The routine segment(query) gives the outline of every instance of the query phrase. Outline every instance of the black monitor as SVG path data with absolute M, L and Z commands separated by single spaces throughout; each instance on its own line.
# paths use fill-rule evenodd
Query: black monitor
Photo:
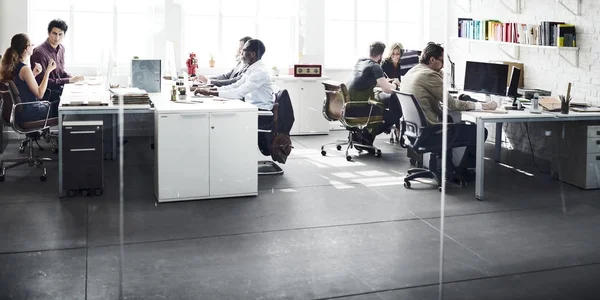
M 501 64 L 466 61 L 466 65 L 464 87 L 463 89 L 466 91 L 491 95 L 495 95 L 506 96 L 506 84 L 508 77 L 508 65 Z
M 507 96 L 513 98 L 513 106 L 517 107 L 516 100 L 519 96 L 521 96 L 518 92 L 518 87 L 520 78 L 521 70 L 513 65 L 512 70 L 511 77 L 507 93 Z

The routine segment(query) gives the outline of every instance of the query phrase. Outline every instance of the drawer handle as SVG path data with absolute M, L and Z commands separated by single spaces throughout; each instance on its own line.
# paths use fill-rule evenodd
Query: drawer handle
M 94 131 L 71 131 L 70 134 L 93 134 L 97 132 Z
M 71 152 L 89 152 L 94 151 L 97 149 L 95 148 L 81 148 L 79 149 L 70 149 Z

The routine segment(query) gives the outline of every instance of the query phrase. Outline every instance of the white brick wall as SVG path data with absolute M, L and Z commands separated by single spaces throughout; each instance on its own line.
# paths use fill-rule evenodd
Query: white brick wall
M 577 33 L 577 44 L 580 49 L 579 54 L 579 67 L 574 67 L 558 55 L 556 50 L 521 47 L 518 61 L 524 63 L 525 87 L 530 88 L 539 88 L 552 91 L 552 95 L 566 94 L 567 84 L 572 82 L 572 98 L 577 101 L 586 102 L 591 105 L 600 106 L 600 1 L 594 0 L 581 0 L 581 16 L 575 16 L 554 0 L 522 0 L 521 14 L 513 14 L 503 7 L 498 1 L 490 0 L 471 0 L 471 12 L 466 12 L 455 3 L 467 3 L 468 0 L 452 0 L 450 4 L 449 15 L 448 19 L 450 36 L 457 36 L 457 18 L 462 17 L 469 17 L 475 19 L 495 19 L 504 22 L 512 22 L 538 24 L 542 21 L 561 21 L 575 25 Z M 509 61 L 513 60 L 498 50 L 498 45 L 492 45 L 477 43 L 472 43 L 469 50 L 469 43 L 465 41 L 450 40 L 445 49 L 456 64 L 456 83 L 458 87 L 462 87 L 464 79 L 465 60 L 481 61 L 500 60 Z M 549 125 L 543 124 L 529 124 L 529 132 L 536 156 L 547 158 L 549 153 L 544 145 L 546 140 L 542 133 Z M 505 131 L 514 148 L 523 151 L 529 151 L 529 143 L 526 136 L 522 139 L 524 126 L 517 125 L 505 126 Z M 575 52 L 567 51 L 560 52 L 571 62 L 575 62 Z M 576 0 L 564 0 L 566 4 L 571 4 L 572 10 L 576 9 Z M 513 46 L 500 46 L 511 54 Z M 503 0 L 508 4 L 512 4 L 517 1 Z M 493 140 L 493 133 L 488 140 Z

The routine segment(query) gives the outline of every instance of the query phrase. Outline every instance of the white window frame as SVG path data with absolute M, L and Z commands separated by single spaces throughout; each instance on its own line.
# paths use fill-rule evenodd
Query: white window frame
M 425 45 L 425 20 L 426 22 L 424 7 L 425 9 L 424 1 L 420 0 L 412 0 L 414 1 L 418 1 L 419 5 L 418 18 L 416 25 L 419 31 L 418 35 L 420 39 L 415 43 L 422 46 L 412 45 L 401 40 L 395 41 L 391 41 L 391 36 L 390 23 L 400 23 L 398 22 L 390 22 L 389 13 L 388 13 L 391 1 L 400 1 L 398 0 L 385 0 L 385 7 L 380 11 L 387 13 L 381 15 L 385 15 L 383 22 L 385 25 L 384 32 L 385 30 L 385 40 L 381 41 L 387 44 L 389 42 L 401 42 L 405 48 L 412 50 L 418 50 Z M 365 51 L 365 49 L 359 48 L 358 41 L 358 32 L 359 23 L 364 22 L 372 22 L 370 21 L 362 21 L 358 20 L 358 1 L 362 0 L 347 0 L 348 5 L 353 5 L 354 9 L 353 20 L 330 19 L 324 16 L 324 25 L 328 21 L 349 21 L 353 22 L 354 36 L 353 45 L 349 50 L 353 52 L 354 58 L 364 57 L 368 55 Z M 327 50 L 325 50 L 324 57 L 324 61 L 327 69 L 334 70 L 344 70 L 351 69 L 352 64 L 354 61 L 350 62 L 346 65 L 337 65 L 335 64 L 331 65 L 327 60 Z M 409 24 L 415 24 L 412 22 L 405 22 Z

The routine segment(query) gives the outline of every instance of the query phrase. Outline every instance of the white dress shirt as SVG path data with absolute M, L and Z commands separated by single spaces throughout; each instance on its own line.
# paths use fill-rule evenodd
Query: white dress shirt
M 273 93 L 269 72 L 262 61 L 258 60 L 247 68 L 240 80 L 233 84 L 226 86 L 220 87 L 217 89 L 219 97 L 233 99 L 240 99 L 244 98 L 246 102 L 250 103 L 256 106 L 260 109 L 271 110 L 274 104 Z

